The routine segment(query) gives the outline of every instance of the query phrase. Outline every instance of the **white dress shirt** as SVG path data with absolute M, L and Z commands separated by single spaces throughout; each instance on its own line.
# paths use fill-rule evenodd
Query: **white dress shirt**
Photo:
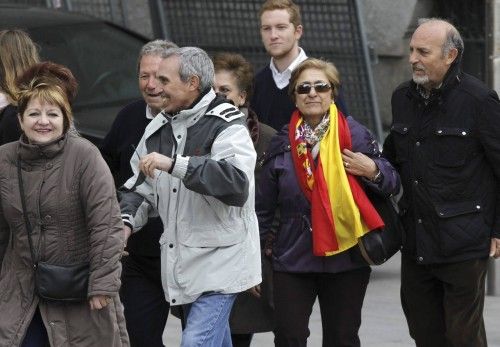
M 271 58 L 270 65 L 270 70 L 271 68 L 273 78 L 278 89 L 282 89 L 288 86 L 291 76 L 291 72 L 302 62 L 307 59 L 307 56 L 302 48 L 299 47 L 299 55 L 293 61 L 284 71 L 280 72 L 277 69 L 274 63 L 273 58 Z

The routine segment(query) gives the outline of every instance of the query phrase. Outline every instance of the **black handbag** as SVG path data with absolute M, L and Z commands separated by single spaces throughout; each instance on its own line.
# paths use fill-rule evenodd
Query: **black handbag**
M 89 263 L 70 264 L 58 265 L 40 261 L 36 261 L 31 234 L 32 234 L 32 229 L 27 212 L 22 176 L 20 158 L 18 158 L 17 167 L 20 193 L 24 219 L 28 235 L 30 251 L 35 273 L 35 289 L 38 296 L 43 299 L 49 301 L 79 302 L 87 300 L 89 273 Z
M 402 245 L 403 227 L 399 214 L 396 201 L 393 197 L 385 197 L 366 188 L 365 193 L 381 217 L 385 224 L 384 228 L 373 230 L 364 235 L 358 239 L 358 246 L 365 261 L 370 265 L 380 265 L 384 263 L 400 250 Z

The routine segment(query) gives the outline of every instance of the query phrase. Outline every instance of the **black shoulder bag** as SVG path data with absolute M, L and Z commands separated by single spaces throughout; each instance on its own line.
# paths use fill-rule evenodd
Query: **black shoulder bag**
M 383 228 L 371 231 L 359 238 L 358 243 L 361 253 L 365 261 L 371 265 L 380 265 L 385 262 L 401 249 L 403 230 L 403 226 L 399 214 L 392 197 L 385 197 L 373 192 L 369 189 L 365 189 L 365 193 L 382 219 L 385 225 Z
M 35 273 L 35 289 L 38 296 L 43 299 L 49 301 L 79 302 L 87 299 L 89 272 L 89 266 L 88 262 L 78 264 L 66 265 L 59 265 L 35 260 L 35 256 L 31 234 L 32 234 L 32 228 L 28 217 L 24 192 L 21 168 L 21 161 L 18 157 L 17 165 L 18 177 L 20 194 L 24 219 L 28 235 L 30 251 Z

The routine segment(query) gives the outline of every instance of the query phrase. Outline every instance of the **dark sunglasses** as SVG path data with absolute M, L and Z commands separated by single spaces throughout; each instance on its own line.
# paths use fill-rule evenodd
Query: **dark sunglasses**
M 326 92 L 332 89 L 332 88 L 331 84 L 324 82 L 315 82 L 314 84 L 308 83 L 310 82 L 306 82 L 296 86 L 296 90 L 297 94 L 309 94 L 312 88 L 314 88 L 316 92 L 321 93 Z

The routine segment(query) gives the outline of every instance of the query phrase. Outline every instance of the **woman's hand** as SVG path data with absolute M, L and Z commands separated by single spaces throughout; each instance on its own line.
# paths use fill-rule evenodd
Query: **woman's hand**
M 358 152 L 353 152 L 347 149 L 343 149 L 342 158 L 346 172 L 353 175 L 366 177 L 370 180 L 374 178 L 378 171 L 378 168 L 375 162 L 369 157 L 362 153 Z
M 98 295 L 90 297 L 89 302 L 91 311 L 92 310 L 99 310 L 106 307 L 110 302 L 111 304 L 112 298 L 109 296 L 101 295 Z

